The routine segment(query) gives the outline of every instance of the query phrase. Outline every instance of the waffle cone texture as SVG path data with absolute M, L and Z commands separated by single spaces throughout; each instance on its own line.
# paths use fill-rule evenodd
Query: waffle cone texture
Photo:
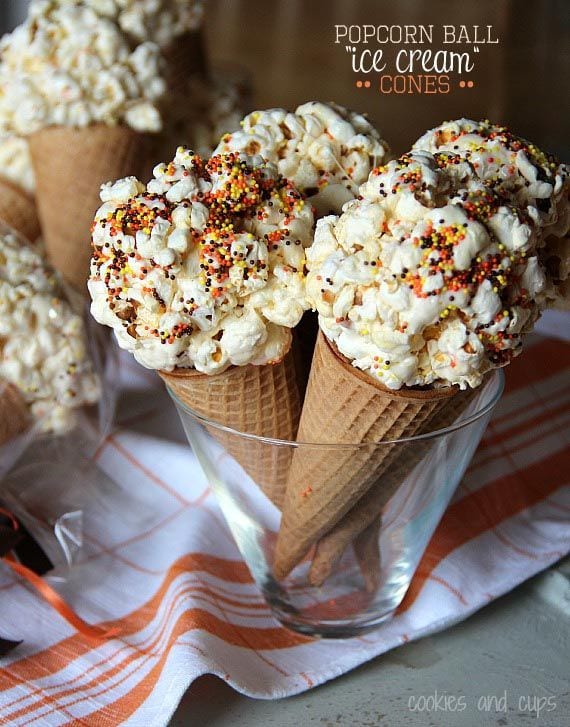
M 219 374 L 211 375 L 202 374 L 191 369 L 176 369 L 172 372 L 159 371 L 161 377 L 180 401 L 191 410 L 220 424 L 242 432 L 275 439 L 295 440 L 299 420 L 301 404 L 293 355 L 290 351 L 283 360 L 275 364 L 234 366 Z M 208 431 L 240 465 L 277 507 L 281 507 L 292 454 L 291 447 L 280 447 L 244 437 L 206 425 Z
M 25 237 L 28 241 L 33 242 L 40 236 L 40 224 L 35 202 L 31 195 L 7 179 L 0 177 L 0 220 Z
M 101 204 L 99 194 L 101 184 L 130 175 L 138 176 L 145 167 L 152 147 L 151 137 L 124 126 L 111 126 L 95 124 L 81 129 L 55 126 L 43 129 L 29 136 L 30 152 L 36 180 L 36 200 L 47 252 L 54 267 L 75 289 L 87 296 L 87 282 L 91 254 L 90 231 L 95 212 Z
M 434 439 L 426 439 L 399 445 L 392 450 L 369 488 L 338 523 L 318 541 L 309 575 L 309 580 L 313 586 L 320 586 L 327 579 L 348 546 L 353 543 L 358 560 L 368 586 L 378 582 L 380 562 L 378 541 L 381 529 L 382 513 L 388 503 L 403 482 L 414 469 L 427 455 L 434 444 Z M 427 419 L 415 434 L 422 434 L 448 428 L 461 417 L 479 392 L 478 388 L 464 391 L 459 391 L 437 408 L 432 416 Z
M 452 387 L 436 390 L 388 389 L 367 374 L 357 369 L 338 353 L 323 333 L 319 331 L 297 437 L 298 442 L 335 445 L 362 443 L 357 447 L 300 447 L 294 451 L 287 481 L 280 529 L 277 540 L 273 566 L 276 579 L 285 578 L 320 539 L 335 527 L 380 476 L 393 457 L 398 446 L 390 441 L 415 435 L 458 390 Z M 381 447 L 374 443 L 388 442 Z

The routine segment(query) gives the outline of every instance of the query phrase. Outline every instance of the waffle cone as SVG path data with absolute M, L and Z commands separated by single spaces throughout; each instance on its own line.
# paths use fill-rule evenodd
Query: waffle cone
M 0 446 L 4 444 L 14 437 L 24 432 L 28 427 L 30 423 L 30 416 L 28 407 L 17 388 L 10 384 L 0 384 Z
M 28 241 L 33 242 L 40 236 L 40 225 L 35 203 L 33 197 L 24 190 L 5 178 L 0 177 L 0 220 L 24 236 Z
M 271 438 L 291 440 L 295 439 L 300 413 L 300 399 L 293 356 L 290 351 L 281 362 L 272 365 L 232 367 L 222 373 L 211 376 L 188 369 L 179 369 L 172 372 L 158 372 L 176 397 L 192 410 L 221 424 L 243 432 Z M 207 427 L 209 432 L 242 467 L 276 506 L 281 507 L 291 458 L 291 447 L 278 447 L 254 440 L 240 437 L 213 427 Z
M 422 426 L 457 391 L 451 387 L 439 390 L 389 389 L 354 367 L 335 351 L 321 331 L 318 337 L 297 437 L 298 442 L 330 444 L 371 443 L 370 447 L 320 448 L 303 447 L 294 451 L 286 488 L 281 525 L 277 540 L 273 567 L 276 578 L 283 578 L 300 562 L 314 544 L 337 524 L 380 475 L 396 445 L 390 444 L 380 447 L 372 444 L 414 435 Z
M 425 457 L 433 444 L 433 440 L 421 440 L 395 447 L 386 458 L 381 470 L 366 492 L 336 525 L 318 541 L 308 579 L 313 586 L 320 586 L 327 579 L 347 547 L 353 542 L 359 563 L 368 587 L 378 580 L 380 562 L 378 541 L 381 527 L 382 511 L 401 484 L 412 471 Z M 458 392 L 446 401 L 422 425 L 416 434 L 421 434 L 446 428 L 450 426 L 462 415 L 478 393 L 477 388 Z
M 110 126 L 96 124 L 80 129 L 56 126 L 40 130 L 29 137 L 30 152 L 36 179 L 36 200 L 47 252 L 52 264 L 71 285 L 85 295 L 91 254 L 90 231 L 95 212 L 101 204 L 99 194 L 101 183 L 131 175 L 140 175 L 150 152 L 150 136 L 135 131 L 125 126 Z

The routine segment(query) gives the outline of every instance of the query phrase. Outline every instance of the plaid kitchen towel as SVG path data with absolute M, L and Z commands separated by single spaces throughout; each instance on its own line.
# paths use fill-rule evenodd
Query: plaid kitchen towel
M 205 673 L 214 673 L 245 695 L 271 699 L 295 694 L 335 677 L 388 650 L 459 621 L 565 555 L 570 550 L 570 344 L 534 336 L 523 355 L 507 370 L 507 388 L 468 472 L 430 544 L 397 616 L 370 635 L 340 642 L 314 641 L 282 628 L 271 615 L 238 552 L 200 468 L 182 436 L 173 407 L 157 378 L 126 357 L 121 359 L 125 382 L 120 425 L 94 455 L 100 479 L 84 512 L 84 560 L 62 579 L 57 570 L 47 579 L 85 620 L 118 629 L 114 637 L 92 642 L 77 632 L 4 565 L 0 563 L 0 592 L 3 634 L 24 642 L 0 663 L 0 722 L 12 725 L 165 725 L 191 681 Z

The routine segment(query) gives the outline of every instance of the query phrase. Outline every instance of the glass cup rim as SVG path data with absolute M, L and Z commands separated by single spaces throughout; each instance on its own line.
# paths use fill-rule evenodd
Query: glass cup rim
M 211 427 L 242 439 L 252 440 L 260 443 L 294 448 L 303 447 L 330 449 L 355 449 L 374 446 L 374 447 L 430 440 L 438 438 L 467 427 L 490 412 L 496 405 L 503 393 L 505 384 L 505 377 L 502 369 L 493 369 L 488 384 L 494 386 L 488 399 L 484 404 L 468 417 L 460 418 L 450 426 L 414 436 L 376 442 L 362 442 L 354 443 L 346 442 L 336 443 L 310 442 L 287 440 L 262 436 L 244 432 L 222 424 L 215 420 L 200 414 L 189 407 L 180 400 L 168 385 L 166 385 L 167 391 L 177 407 L 205 426 Z

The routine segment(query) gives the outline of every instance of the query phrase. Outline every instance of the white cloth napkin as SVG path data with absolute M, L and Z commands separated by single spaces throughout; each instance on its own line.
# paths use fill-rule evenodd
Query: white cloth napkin
M 570 344 L 537 337 L 509 370 L 507 391 L 466 476 L 432 540 L 399 614 L 372 634 L 346 641 L 312 641 L 284 629 L 271 615 L 240 556 L 197 461 L 185 441 L 173 407 L 156 376 L 138 367 L 129 357 L 121 357 L 124 386 L 118 427 L 93 456 L 99 484 L 86 494 L 83 562 L 67 574 L 57 571 L 48 579 L 84 619 L 118 627 L 117 637 L 95 643 L 78 634 L 27 585 L 0 565 L 2 632 L 25 642 L 1 663 L 0 675 L 0 720 L 14 726 L 27 724 L 56 725 L 71 723 L 105 726 L 166 724 L 189 684 L 201 674 L 214 673 L 245 695 L 270 699 L 295 694 L 335 677 L 392 648 L 444 628 L 466 617 L 566 554 L 570 548 L 570 470 L 567 451 L 570 440 Z

